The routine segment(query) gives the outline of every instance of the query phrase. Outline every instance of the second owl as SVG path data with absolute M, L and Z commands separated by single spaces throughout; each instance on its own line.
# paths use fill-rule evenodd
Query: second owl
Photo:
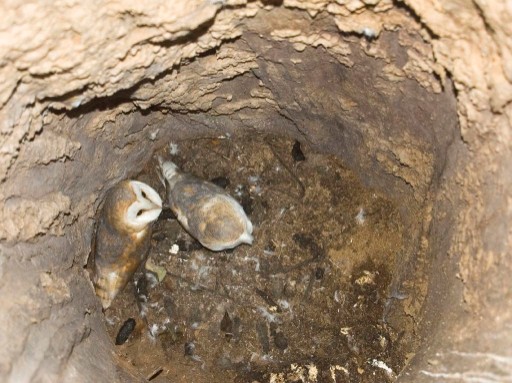
M 170 207 L 183 227 L 204 246 L 210 250 L 217 251 L 233 248 L 243 243 L 252 245 L 253 239 L 252 233 L 253 227 L 240 204 L 222 189 L 213 183 L 206 181 L 180 171 L 172 161 L 165 161 L 160 160 L 160 166 L 168 188 L 168 196 Z

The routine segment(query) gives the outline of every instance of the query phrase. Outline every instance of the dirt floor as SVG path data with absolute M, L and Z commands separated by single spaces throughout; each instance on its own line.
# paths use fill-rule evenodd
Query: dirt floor
M 145 270 L 139 272 L 106 313 L 107 326 L 113 342 L 124 343 L 116 346 L 120 358 L 154 382 L 390 382 L 404 365 L 408 349 L 403 339 L 404 329 L 391 327 L 386 320 L 391 301 L 388 290 L 397 255 L 403 247 L 402 227 L 396 206 L 371 190 L 365 189 L 351 171 L 333 156 L 312 153 L 307 147 L 289 139 L 272 137 L 227 137 L 173 142 L 160 154 L 175 161 L 183 170 L 222 186 L 241 203 L 254 225 L 255 244 L 217 253 L 205 249 L 182 229 L 169 210 L 164 210 L 154 229 L 152 247 Z M 154 162 L 138 178 L 152 184 L 164 195 L 164 189 L 155 175 Z

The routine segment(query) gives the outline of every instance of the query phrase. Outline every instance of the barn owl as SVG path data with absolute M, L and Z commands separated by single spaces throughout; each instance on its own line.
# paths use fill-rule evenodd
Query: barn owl
M 117 294 L 123 289 L 141 263 L 145 258 L 149 249 L 151 234 L 151 223 L 157 219 L 162 209 L 162 200 L 156 191 L 147 184 L 132 180 L 126 180 L 121 182 L 108 191 L 98 218 L 93 249 L 93 282 L 96 293 L 100 299 L 104 309 L 108 308 Z
M 253 240 L 252 232 L 254 227 L 246 215 L 241 205 L 221 188 L 212 183 L 182 172 L 178 168 L 173 162 L 160 160 L 160 167 L 168 188 L 167 193 L 170 207 L 183 227 L 204 246 L 213 251 L 219 251 L 233 248 L 243 243 L 252 244 Z

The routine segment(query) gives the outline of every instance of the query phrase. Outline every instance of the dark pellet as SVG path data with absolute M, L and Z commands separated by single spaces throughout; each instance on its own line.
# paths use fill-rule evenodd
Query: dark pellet
M 226 332 L 224 333 L 232 334 L 233 332 L 233 322 L 230 317 L 227 311 L 225 311 L 225 313 L 221 321 L 220 326 L 221 331 Z
M 195 347 L 196 347 L 194 343 L 192 342 L 186 342 L 184 346 L 184 351 L 186 356 L 193 356 L 195 352 Z
M 136 322 L 133 318 L 129 318 L 124 322 L 119 331 L 116 337 L 115 344 L 116 345 L 120 345 L 124 344 L 132 333 L 135 328 L 136 324 Z
M 324 276 L 325 271 L 324 268 L 320 267 L 317 267 L 315 271 L 315 277 L 317 280 L 321 280 Z
M 277 348 L 281 350 L 285 350 L 288 346 L 288 341 L 284 334 L 281 332 L 277 332 L 274 337 L 274 343 Z
M 306 158 L 301 149 L 301 146 L 299 141 L 295 141 L 294 145 L 293 146 L 292 151 L 291 153 L 294 160 L 295 161 L 297 162 L 304 161 Z
M 220 187 L 224 189 L 230 185 L 230 182 L 228 178 L 221 176 L 220 176 L 212 179 L 211 178 L 211 182 Z

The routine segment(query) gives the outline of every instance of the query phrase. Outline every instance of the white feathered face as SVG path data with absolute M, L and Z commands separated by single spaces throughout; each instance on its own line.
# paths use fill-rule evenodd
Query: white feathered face
M 125 217 L 125 221 L 127 225 L 138 231 L 142 230 L 150 223 L 156 220 L 160 214 L 162 209 L 162 201 L 159 195 L 153 188 L 146 184 L 141 182 L 131 180 L 129 185 L 136 196 L 136 200 L 128 207 Z

